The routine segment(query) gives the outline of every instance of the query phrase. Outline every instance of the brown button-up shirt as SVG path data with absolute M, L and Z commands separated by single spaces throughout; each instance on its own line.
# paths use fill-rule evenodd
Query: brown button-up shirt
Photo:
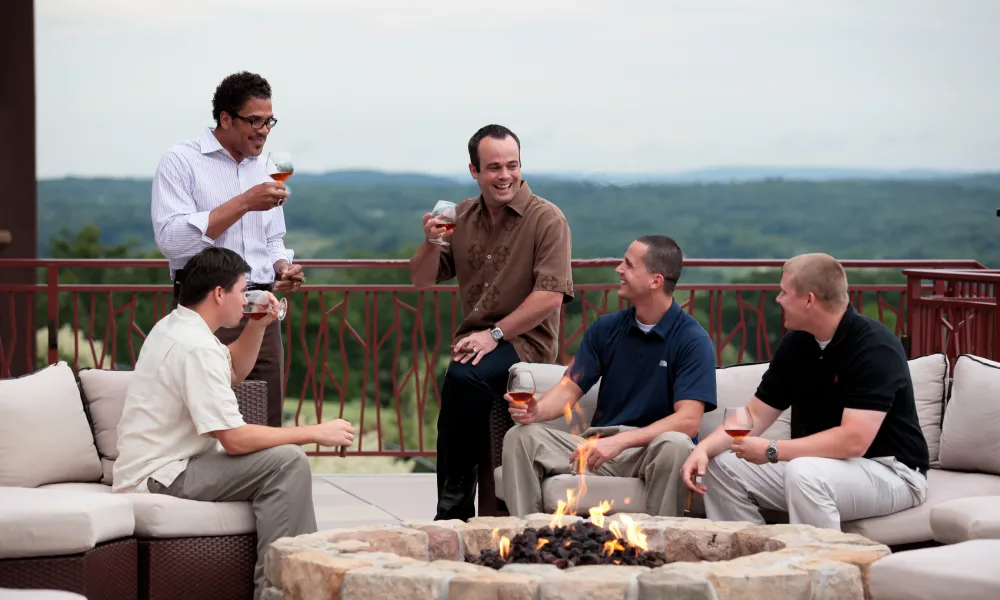
M 570 228 L 561 210 L 550 202 L 532 194 L 528 184 L 522 181 L 514 197 L 505 207 L 497 227 L 493 225 L 483 197 L 467 199 L 458 204 L 456 211 L 456 226 L 441 256 L 437 278 L 438 283 L 457 277 L 464 318 L 455 332 L 455 341 L 474 331 L 488 329 L 518 308 L 533 290 L 562 292 L 566 303 L 573 298 Z M 521 361 L 555 363 L 558 353 L 559 311 L 554 311 L 536 327 L 515 337 L 504 336 L 512 345 Z

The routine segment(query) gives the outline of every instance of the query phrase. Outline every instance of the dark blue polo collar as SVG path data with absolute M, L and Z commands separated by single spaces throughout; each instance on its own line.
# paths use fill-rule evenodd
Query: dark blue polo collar
M 650 332 L 657 334 L 660 338 L 665 340 L 667 336 L 667 332 L 671 329 L 682 311 L 681 307 L 676 300 L 672 300 L 671 305 L 658 322 L 654 326 Z M 636 311 L 634 307 L 629 307 L 629 316 L 630 332 L 634 331 L 639 333 L 646 334 L 639 328 L 636 316 Z

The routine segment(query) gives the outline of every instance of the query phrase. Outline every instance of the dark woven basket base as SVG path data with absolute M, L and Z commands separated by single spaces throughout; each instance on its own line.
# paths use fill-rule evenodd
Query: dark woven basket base
M 505 516 L 509 514 L 505 504 L 496 497 L 495 482 L 493 471 L 501 464 L 502 456 L 503 440 L 507 432 L 514 424 L 510 416 L 507 402 L 501 399 L 493 401 L 489 417 L 487 443 L 481 451 L 478 472 L 478 515 L 483 516 Z
M 254 569 L 257 558 L 256 534 L 244 535 L 147 540 L 139 539 L 139 587 L 141 600 L 252 600 L 254 589 Z
M 85 553 L 67 556 L 0 560 L 0 588 L 25 589 L 53 589 L 78 593 L 91 600 L 135 600 L 137 596 L 137 543 L 133 538 L 104 543 Z

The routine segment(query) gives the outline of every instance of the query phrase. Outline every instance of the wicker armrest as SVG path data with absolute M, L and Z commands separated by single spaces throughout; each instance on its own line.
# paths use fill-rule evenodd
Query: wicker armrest
M 268 408 L 267 385 L 265 381 L 253 380 L 245 380 L 237 386 L 233 388 L 236 396 L 240 411 L 246 423 L 260 425 L 266 425 Z
M 494 470 L 501 465 L 504 438 L 507 432 L 514 424 L 509 412 L 509 404 L 502 398 L 496 398 L 492 403 L 489 416 L 487 442 L 480 457 L 478 473 L 478 514 L 484 516 L 502 516 L 507 514 L 505 506 L 501 506 L 496 496 Z

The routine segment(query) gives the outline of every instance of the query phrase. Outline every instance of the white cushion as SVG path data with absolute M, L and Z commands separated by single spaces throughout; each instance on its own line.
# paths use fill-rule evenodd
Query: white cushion
M 946 407 L 941 437 L 940 460 L 942 468 L 953 470 L 1000 474 L 1000 437 L 996 435 L 1000 428 L 1000 402 L 997 397 L 1000 386 L 1000 363 L 968 355 L 958 357 L 954 371 L 951 396 Z
M 45 488 L 50 489 L 69 490 L 79 493 L 106 494 L 124 498 L 130 501 L 135 520 L 135 536 L 150 538 L 168 538 L 249 534 L 256 532 L 256 522 L 250 502 L 210 502 L 181 499 L 163 494 L 145 493 L 114 493 L 107 484 L 56 484 Z
M 769 364 L 765 362 L 732 365 L 716 368 L 717 392 L 717 408 L 713 411 L 704 414 L 699 432 L 699 439 L 704 439 L 722 424 L 725 408 L 744 407 L 755 395 L 763 374 L 767 371 Z M 782 412 L 774 423 L 759 436 L 768 439 L 790 439 L 791 407 Z
M 71 592 L 57 590 L 41 589 L 16 589 L 0 588 L 0 600 L 87 600 L 85 596 Z
M 1000 539 L 1000 495 L 995 496 L 983 496 L 963 498 L 943 503 L 933 507 L 930 514 L 931 525 L 935 541 L 943 543 L 957 543 L 974 539 Z
M 127 499 L 109 494 L 97 494 L 77 491 L 11 487 L 0 487 L 0 559 L 66 555 L 87 551 L 104 542 L 129 537 L 133 534 L 135 523 L 131 506 Z
M 1000 552 L 1000 540 L 975 540 L 952 545 L 911 550 L 891 554 L 873 563 L 870 570 L 869 592 L 874 600 L 979 600 L 1000 598 L 1000 564 L 995 555 Z
M 81 369 L 78 374 L 85 399 L 88 406 L 93 424 L 97 448 L 101 456 L 114 461 L 118 456 L 117 443 L 118 439 L 117 428 L 120 421 L 129 384 L 135 372 L 98 369 Z
M 913 388 L 919 423 L 928 447 L 931 467 L 936 468 L 940 466 L 939 456 L 941 432 L 942 414 L 944 407 L 949 371 L 948 357 L 943 353 L 909 359 L 908 364 Z
M 26 487 L 30 488 L 49 483 L 79 481 L 99 481 L 102 475 L 102 468 L 91 430 L 72 370 L 64 361 L 22 377 L 0 381 L 0 486 Z
M 931 524 L 931 514 L 934 507 L 956 499 L 980 496 L 1000 496 L 1000 476 L 978 473 L 966 473 L 935 469 L 931 469 L 928 474 L 928 493 L 925 502 L 918 506 L 892 514 L 842 523 L 842 531 L 856 533 L 883 544 L 890 545 L 913 543 L 934 540 L 934 535 Z

